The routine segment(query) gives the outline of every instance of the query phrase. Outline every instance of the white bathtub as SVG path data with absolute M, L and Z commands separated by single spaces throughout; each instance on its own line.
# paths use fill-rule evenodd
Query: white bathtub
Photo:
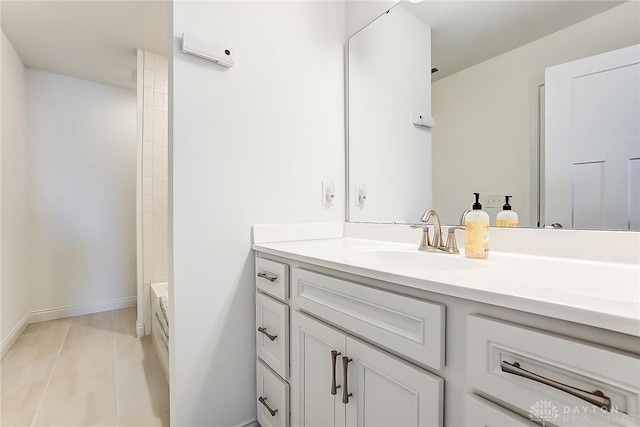
M 167 316 L 170 309 L 170 304 L 168 300 L 168 283 L 158 283 L 156 284 L 151 284 L 151 333 L 160 361 L 169 382 L 169 354 L 168 347 L 170 330 Z M 165 307 L 166 317 L 161 308 L 160 299 L 162 296 L 166 302 Z

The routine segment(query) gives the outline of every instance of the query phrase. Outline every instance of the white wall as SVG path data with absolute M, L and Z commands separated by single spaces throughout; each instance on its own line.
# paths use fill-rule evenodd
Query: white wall
M 171 410 L 172 426 L 233 426 L 256 420 L 255 359 L 255 272 L 250 236 L 252 224 L 344 220 L 344 3 L 319 2 L 173 2 L 173 27 L 174 41 L 170 108 L 172 112 L 170 225 L 172 229 L 173 279 L 169 289 L 174 311 L 171 315 Z M 180 52 L 178 38 L 183 32 L 236 50 L 236 65 L 229 69 Z M 335 206 L 325 208 L 321 203 L 321 180 L 334 180 L 337 190 Z
M 356 222 L 391 222 L 395 221 L 417 222 L 425 210 L 432 207 L 431 132 L 427 127 L 413 125 L 412 115 L 431 117 L 431 28 L 402 7 L 398 5 L 349 39 L 348 80 L 349 130 L 348 128 L 350 197 L 349 204 L 349 220 Z M 367 202 L 356 205 L 356 198 L 362 186 L 366 186 Z
M 32 266 L 28 248 L 29 216 L 28 187 L 29 179 L 27 117 L 27 85 L 25 67 L 10 42 L 2 31 L 1 50 L 1 133 L 0 160 L 1 182 L 0 190 L 1 198 L 0 207 L 1 253 L 0 299 L 1 303 L 0 334 L 0 342 L 8 338 L 11 332 L 31 310 L 32 306 L 29 296 L 29 270 Z
M 457 223 L 463 210 L 471 207 L 473 200 L 472 192 L 513 195 L 512 207 L 520 214 L 520 225 L 533 226 L 535 219 L 534 174 L 536 167 L 533 157 L 535 153 L 537 124 L 537 87 L 544 82 L 544 68 L 627 46 L 640 42 L 640 2 L 630 1 L 558 32 L 435 82 L 432 87 L 433 114 L 436 121 L 433 138 L 434 204 L 446 223 Z M 494 222 L 498 209 L 488 209 Z
M 367 0 L 345 0 L 345 31 L 347 38 L 351 36 L 372 22 L 381 15 L 398 3 L 398 0 L 375 0 L 371 1 Z
M 30 190 L 32 209 L 32 238 L 29 259 L 33 285 L 32 302 L 35 310 L 99 302 L 135 296 L 136 272 L 135 186 L 136 180 L 136 92 L 65 76 L 27 69 L 30 142 Z

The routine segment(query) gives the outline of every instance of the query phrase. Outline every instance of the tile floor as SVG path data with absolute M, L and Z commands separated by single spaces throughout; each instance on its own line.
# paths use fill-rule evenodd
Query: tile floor
M 1 401 L 0 425 L 6 427 L 17 426 L 169 426 L 169 388 L 151 337 L 135 338 L 136 308 L 113 311 L 31 324 L 24 332 L 0 362 Z

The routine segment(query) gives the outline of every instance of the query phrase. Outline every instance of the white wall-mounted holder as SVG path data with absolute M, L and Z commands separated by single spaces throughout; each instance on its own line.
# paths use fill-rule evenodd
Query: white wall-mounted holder
M 234 66 L 235 54 L 232 49 L 219 46 L 209 42 L 183 33 L 182 38 L 181 49 L 183 53 L 190 54 L 216 63 L 226 67 L 230 67 Z
M 324 206 L 333 206 L 336 197 L 335 192 L 335 186 L 334 182 L 330 181 L 323 181 L 322 185 L 323 203 Z
M 365 204 L 368 198 L 366 185 L 360 184 L 361 185 L 357 184 L 355 186 L 355 205 L 358 207 L 363 207 Z
M 414 125 L 427 127 L 428 128 L 433 128 L 435 124 L 435 121 L 433 117 L 420 113 L 414 113 L 412 117 L 412 122 Z
M 368 196 L 367 195 L 367 186 L 363 184 L 359 185 L 356 185 L 356 206 L 361 207 L 365 206 L 364 205 L 367 201 Z

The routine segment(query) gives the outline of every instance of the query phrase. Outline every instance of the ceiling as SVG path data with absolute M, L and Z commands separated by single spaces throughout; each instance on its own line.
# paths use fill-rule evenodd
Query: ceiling
M 18 53 L 26 67 L 67 75 L 129 89 L 135 89 L 136 53 L 137 48 L 167 56 L 169 45 L 169 2 L 155 0 L 133 1 L 60 1 L 2 0 L 2 29 Z
M 169 47 L 169 1 L 159 0 L 117 1 L 100 1 L 86 0 L 62 1 L 2 0 L 2 28 L 27 67 L 49 71 L 130 89 L 135 89 L 136 48 L 166 55 Z M 563 0 L 559 1 L 517 0 L 492 1 L 488 0 L 428 0 L 421 3 L 402 2 L 401 6 L 410 11 L 432 27 L 432 65 L 440 70 L 432 76 L 434 81 L 540 38 L 581 21 L 622 3 L 617 0 Z
M 432 76 L 434 81 L 442 78 L 560 30 L 623 3 L 617 0 L 598 1 L 594 0 L 570 0 L 542 1 L 538 0 L 472 1 L 438 1 L 428 0 L 421 3 L 402 2 L 400 5 L 432 27 L 432 66 L 440 70 Z

